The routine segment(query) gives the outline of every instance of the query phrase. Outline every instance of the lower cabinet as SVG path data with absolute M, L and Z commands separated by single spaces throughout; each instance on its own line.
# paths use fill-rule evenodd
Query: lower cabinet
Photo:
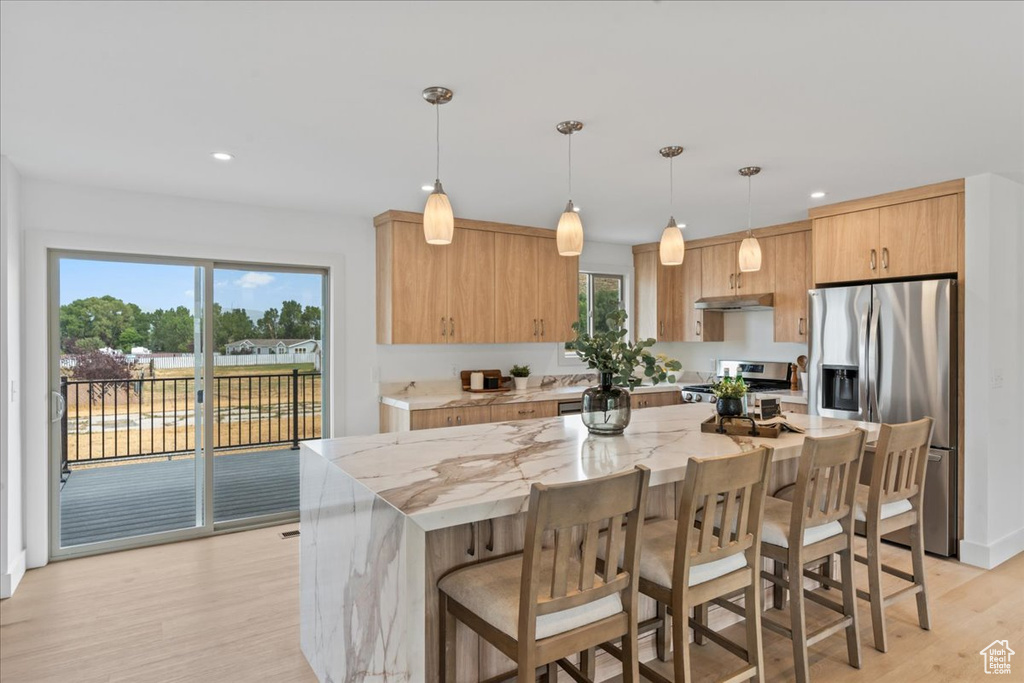
M 558 401 L 538 401 L 533 402 L 491 405 L 491 422 L 498 422 L 551 417 L 556 417 L 558 413 Z
M 631 408 L 636 409 L 656 407 L 681 404 L 682 400 L 680 391 L 665 391 L 663 392 L 653 392 L 635 393 L 631 395 Z
M 808 414 L 808 407 L 806 404 L 786 402 L 780 402 L 780 409 L 784 412 L 790 412 L 798 414 Z
M 411 411 L 410 422 L 410 429 L 414 430 L 456 426 L 461 426 L 491 422 L 491 406 L 468 407 Z

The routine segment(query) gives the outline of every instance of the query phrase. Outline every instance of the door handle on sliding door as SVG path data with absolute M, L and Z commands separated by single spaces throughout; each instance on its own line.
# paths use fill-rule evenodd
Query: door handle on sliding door
M 62 394 L 56 391 L 51 391 L 51 396 L 56 402 L 56 411 L 53 410 L 53 402 L 51 402 L 51 422 L 56 422 L 62 419 L 66 410 L 66 401 Z

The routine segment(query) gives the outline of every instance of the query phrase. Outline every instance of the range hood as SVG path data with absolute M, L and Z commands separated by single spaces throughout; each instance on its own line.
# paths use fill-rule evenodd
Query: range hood
M 694 307 L 699 310 L 730 312 L 735 311 L 757 311 L 772 310 L 774 302 L 773 294 L 769 293 L 761 295 L 705 297 L 696 301 Z

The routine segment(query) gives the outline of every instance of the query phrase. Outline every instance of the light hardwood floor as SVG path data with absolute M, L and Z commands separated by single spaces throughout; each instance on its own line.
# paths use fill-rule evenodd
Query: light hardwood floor
M 315 682 L 298 644 L 298 539 L 281 540 L 279 533 L 297 526 L 291 525 L 56 563 L 28 573 L 13 598 L 0 603 L 0 669 L 4 683 L 69 682 L 288 681 Z M 1024 554 L 989 572 L 930 557 L 926 558 L 934 629 L 928 633 L 917 627 L 914 600 L 901 601 L 887 610 L 891 652 L 883 655 L 873 649 L 869 609 L 859 602 L 864 663 L 859 672 L 846 664 L 845 639 L 837 636 L 811 647 L 812 680 L 871 683 L 917 681 L 939 682 L 985 680 L 979 650 L 999 638 L 1021 653 L 1024 637 Z M 767 681 L 791 680 L 793 668 L 789 641 L 765 632 Z M 695 681 L 713 680 L 715 673 L 733 665 L 732 657 L 713 645 L 693 648 Z M 886 546 L 884 560 L 901 566 L 910 561 L 905 550 Z M 1024 655 L 1019 657 L 1008 680 L 1020 680 L 1024 674 Z M 824 609 L 811 604 L 808 618 L 814 620 Z M 860 564 L 858 585 L 866 586 L 866 577 Z

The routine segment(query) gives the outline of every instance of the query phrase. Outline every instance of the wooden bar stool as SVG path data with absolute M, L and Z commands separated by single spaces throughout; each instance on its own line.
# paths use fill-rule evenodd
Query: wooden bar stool
M 869 485 L 858 484 L 856 495 L 855 532 L 867 538 L 867 556 L 856 555 L 856 560 L 868 565 L 869 591 L 857 590 L 858 597 L 870 601 L 875 648 L 882 653 L 888 651 L 884 609 L 895 601 L 916 594 L 919 624 L 922 629 L 930 630 L 930 619 L 924 572 L 924 538 L 922 509 L 925 489 L 927 464 L 933 425 L 933 419 L 928 417 L 918 421 L 896 425 L 882 424 L 871 468 Z M 880 553 L 882 536 L 903 529 L 909 529 L 913 574 L 882 563 Z M 881 580 L 883 571 L 912 584 L 886 596 L 882 594 Z
M 667 660 L 666 616 L 672 614 L 671 637 L 675 682 L 692 681 L 688 626 L 703 638 L 709 639 L 747 662 L 745 666 L 718 679 L 722 681 L 764 680 L 761 621 L 760 550 L 761 523 L 772 453 L 767 447 L 739 455 L 707 459 L 691 458 L 688 463 L 676 520 L 664 520 L 648 523 L 645 529 L 640 562 L 639 592 L 658 601 L 658 617 L 644 623 L 640 632 L 656 630 L 658 658 Z M 688 619 L 690 609 L 712 601 L 745 616 L 746 630 L 745 647 L 727 639 L 697 620 Z M 669 683 L 668 679 L 641 663 L 641 675 L 653 681 Z M 714 510 L 715 524 L 694 525 L 707 510 Z M 744 597 L 744 608 L 719 599 L 741 593 Z M 606 644 L 605 649 L 616 655 L 616 649 Z
M 830 437 L 805 438 L 792 502 L 770 497 L 766 499 L 762 540 L 762 553 L 776 564 L 776 574 L 763 572 L 762 576 L 790 592 L 790 627 L 764 617 L 764 627 L 791 639 L 793 643 L 795 676 L 798 683 L 809 681 L 808 647 L 835 633 L 845 630 L 849 662 L 854 668 L 861 668 L 861 654 L 853 574 L 854 502 L 866 438 L 865 430 L 858 429 L 848 434 Z M 804 567 L 809 564 L 817 565 L 834 553 L 840 556 L 841 582 L 830 581 L 829 585 L 842 590 L 842 604 L 803 589 Z M 811 633 L 807 633 L 805 605 L 807 599 L 836 611 L 843 616 Z M 788 569 L 788 584 L 782 576 L 782 566 Z M 822 580 L 819 575 L 806 572 L 810 577 Z
M 456 619 L 460 620 L 518 664 L 507 676 L 525 682 L 535 680 L 537 667 L 547 665 L 548 682 L 557 676 L 556 662 L 577 679 L 583 674 L 566 658 L 610 640 L 622 637 L 626 654 L 623 665 L 623 681 L 638 682 L 637 629 L 637 570 L 650 471 L 640 465 L 634 470 L 580 483 L 556 485 L 533 484 L 530 494 L 524 552 L 454 570 L 439 581 L 442 642 L 440 678 L 448 683 L 457 681 L 455 667 Z M 610 567 L 597 576 L 596 560 L 599 544 L 603 553 L 624 557 L 623 570 Z M 554 548 L 544 549 L 541 542 L 546 532 L 554 531 Z M 609 529 L 601 538 L 601 528 Z

